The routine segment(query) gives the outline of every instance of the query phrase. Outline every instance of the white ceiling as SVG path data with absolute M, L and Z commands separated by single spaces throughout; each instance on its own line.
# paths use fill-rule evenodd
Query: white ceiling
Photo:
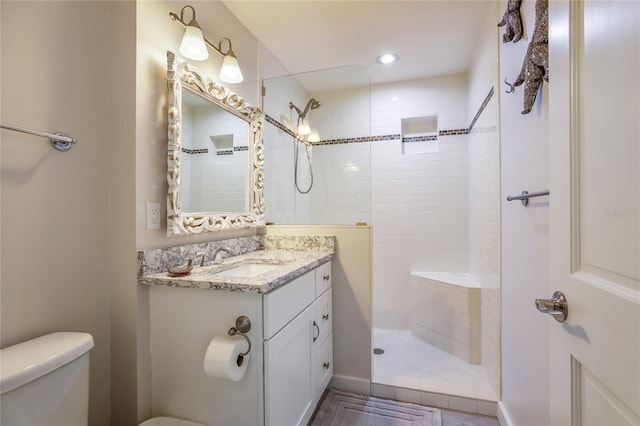
M 416 0 L 412 1 L 378 0 L 342 1 L 338 0 L 250 1 L 226 0 L 225 4 L 231 11 L 292 74 L 319 70 L 347 65 L 365 65 L 370 71 L 372 84 L 465 72 L 469 67 L 475 40 L 493 0 Z M 393 51 L 401 57 L 397 64 L 387 66 L 376 63 L 375 58 L 384 51 Z

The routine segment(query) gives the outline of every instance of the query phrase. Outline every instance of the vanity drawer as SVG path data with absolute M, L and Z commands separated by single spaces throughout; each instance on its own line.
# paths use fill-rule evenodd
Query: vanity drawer
M 315 300 L 315 271 L 311 271 L 303 275 L 275 290 L 264 295 L 263 299 L 264 335 L 265 340 L 269 339 Z
M 332 313 L 332 293 L 331 289 L 317 299 L 313 307 L 313 319 L 315 323 L 314 330 L 314 338 L 313 343 L 316 348 L 320 347 L 324 342 L 332 331 L 332 322 L 333 318 Z
M 333 375 L 333 335 L 331 332 L 321 347 L 317 351 L 315 359 L 315 383 L 316 385 L 315 394 L 318 400 L 322 395 Z
M 317 267 L 315 271 L 315 278 L 316 282 L 315 286 L 316 288 L 315 294 L 317 298 L 328 289 L 332 286 L 331 263 L 333 263 L 329 261 Z

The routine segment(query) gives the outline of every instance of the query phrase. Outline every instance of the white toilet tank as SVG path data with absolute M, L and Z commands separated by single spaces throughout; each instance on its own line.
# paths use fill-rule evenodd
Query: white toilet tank
M 25 425 L 48 425 L 71 426 L 87 425 L 88 419 L 89 384 L 89 351 L 94 345 L 92 335 L 85 333 L 58 332 L 37 338 L 0 350 L 0 426 Z

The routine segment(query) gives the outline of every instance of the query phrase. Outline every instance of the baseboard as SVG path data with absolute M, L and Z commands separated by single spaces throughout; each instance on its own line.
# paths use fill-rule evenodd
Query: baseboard
M 498 401 L 498 405 L 497 416 L 500 426 L 511 426 L 514 424 L 511 420 L 507 410 L 503 402 L 504 401 Z
M 371 395 L 371 384 L 369 380 L 347 376 L 338 376 L 334 375 L 329 383 L 329 387 L 348 392 L 351 392 L 367 396 Z

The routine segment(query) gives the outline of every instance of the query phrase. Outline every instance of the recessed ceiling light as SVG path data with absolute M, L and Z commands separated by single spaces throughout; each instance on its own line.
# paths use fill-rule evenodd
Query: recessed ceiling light
M 397 96 L 392 96 L 391 101 L 395 102 L 399 101 L 399 97 Z
M 391 64 L 396 62 L 399 60 L 399 56 L 397 54 L 393 53 L 385 53 L 380 55 L 376 58 L 376 62 L 387 65 L 387 64 Z

